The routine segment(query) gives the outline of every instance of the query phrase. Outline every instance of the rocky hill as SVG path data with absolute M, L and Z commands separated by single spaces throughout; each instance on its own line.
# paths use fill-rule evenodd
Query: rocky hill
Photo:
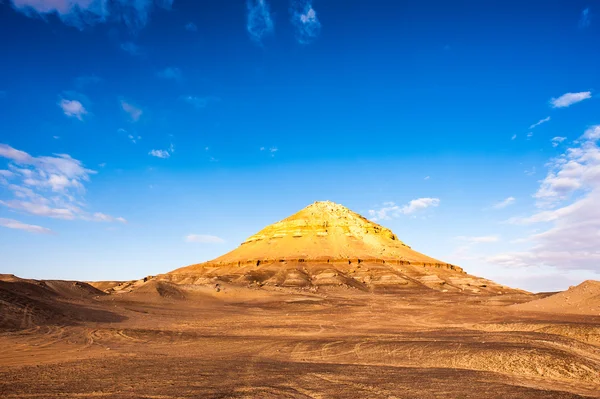
M 211 261 L 181 268 L 152 278 L 179 284 L 213 284 L 228 283 L 253 286 L 274 286 L 308 288 L 339 286 L 368 291 L 413 288 L 427 288 L 445 292 L 466 292 L 476 294 L 499 294 L 516 291 L 488 280 L 466 274 L 460 267 L 435 259 L 414 250 L 397 237 L 391 230 L 369 220 L 341 205 L 327 201 L 313 203 L 291 216 L 268 226 L 250 237 L 234 250 Z

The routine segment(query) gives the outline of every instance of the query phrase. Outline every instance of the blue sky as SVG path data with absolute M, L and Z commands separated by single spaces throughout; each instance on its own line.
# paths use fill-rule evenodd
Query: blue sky
M 210 2 L 155 0 L 0 0 L 0 51 L 0 229 L 1 272 L 32 278 L 99 279 L 134 279 L 210 259 L 236 247 L 245 237 L 319 199 L 336 201 L 394 230 L 402 240 L 421 252 L 463 266 L 468 272 L 534 291 L 564 289 L 587 278 L 600 279 L 600 103 L 596 90 L 599 78 L 600 3 L 593 1 L 411 1 L 251 0 Z

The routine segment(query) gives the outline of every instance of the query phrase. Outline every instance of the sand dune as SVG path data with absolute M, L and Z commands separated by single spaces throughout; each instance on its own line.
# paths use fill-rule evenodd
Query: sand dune
M 0 280 L 0 330 L 18 330 L 36 327 L 41 325 L 74 324 L 80 322 L 96 320 L 101 321 L 112 320 L 117 321 L 121 318 L 94 305 L 94 298 L 107 295 L 88 284 L 80 282 L 52 280 L 42 281 L 21 279 L 11 275 L 1 275 Z
M 513 308 L 521 310 L 554 313 L 562 313 L 588 315 L 600 316 L 600 281 L 587 280 L 576 286 L 571 287 L 566 291 L 557 293 L 553 295 L 515 306 Z

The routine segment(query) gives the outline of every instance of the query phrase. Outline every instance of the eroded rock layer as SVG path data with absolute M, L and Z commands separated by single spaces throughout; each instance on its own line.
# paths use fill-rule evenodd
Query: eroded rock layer
M 487 293 L 503 293 L 513 290 L 490 281 L 466 274 L 460 267 L 446 263 L 417 252 L 400 240 L 391 230 L 371 221 L 339 204 L 326 201 L 316 202 L 287 218 L 268 226 L 249 238 L 236 249 L 211 261 L 182 268 L 151 278 L 178 284 L 216 284 L 227 283 L 254 286 L 273 286 L 303 288 L 314 288 L 330 286 L 342 286 L 368 291 L 379 289 L 400 289 L 410 287 L 452 292 Z

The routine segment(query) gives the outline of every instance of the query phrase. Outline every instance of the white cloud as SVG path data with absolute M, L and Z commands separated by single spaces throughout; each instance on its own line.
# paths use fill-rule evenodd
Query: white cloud
M 558 147 L 559 144 L 566 140 L 566 137 L 557 137 L 559 136 L 552 138 L 551 141 L 553 147 Z
M 515 204 L 513 203 L 517 200 L 515 198 L 511 196 L 502 201 L 497 203 L 494 205 L 493 206 L 494 209 L 501 209 L 505 208 L 510 205 Z
M 100 23 L 113 22 L 122 22 L 133 31 L 138 31 L 148 23 L 151 13 L 157 6 L 169 10 L 174 0 L 57 0 L 10 0 L 15 9 L 30 17 L 39 16 L 43 17 L 52 14 L 57 15 L 63 23 L 80 29 Z
M 549 116 L 545 118 L 544 118 L 533 124 L 528 128 L 531 129 L 532 129 L 540 125 L 549 121 L 550 121 L 551 117 Z
M 513 137 L 512 135 L 511 140 L 515 140 L 517 138 L 517 134 L 513 134 Z
M 152 149 L 148 154 L 152 156 L 165 159 L 170 157 L 171 153 L 167 150 L 160 150 Z
M 368 212 L 373 221 L 382 220 L 387 220 L 404 215 L 410 215 L 430 207 L 437 207 L 441 201 L 437 198 L 421 198 L 410 201 L 407 205 L 402 206 L 397 205 L 393 202 L 387 202 L 383 204 L 384 206 L 377 210 L 369 210 Z
M 430 178 L 430 176 L 427 176 L 423 179 L 425 180 L 429 180 Z
M 247 0 L 247 23 L 246 27 L 249 34 L 253 41 L 260 44 L 263 38 L 267 35 L 272 34 L 274 30 L 274 26 L 268 3 L 264 0 Z
M 4 185 L 8 184 L 8 179 L 14 177 L 14 173 L 8 170 L 1 170 L 0 168 L 0 184 L 4 184 Z
M 143 138 L 139 135 L 136 135 L 129 133 L 124 129 L 121 128 L 117 130 L 120 133 L 127 134 L 127 138 L 134 144 L 136 144 L 138 140 L 140 140 Z
M 569 148 L 560 156 L 551 160 L 549 164 L 549 171 L 534 197 L 538 199 L 539 204 L 552 204 L 567 199 L 576 191 L 581 189 L 589 191 L 596 189 L 600 182 L 600 149 L 596 143 L 598 139 L 595 132 L 598 132 L 600 126 L 594 126 L 585 132 L 580 141 L 578 147 Z
M 4 144 L 0 144 L 0 157 L 3 157 L 19 163 L 29 163 L 33 161 L 33 157 L 32 157 L 27 153 L 13 148 L 9 146 Z
M 83 119 L 83 115 L 86 115 L 88 113 L 87 111 L 80 101 L 74 100 L 61 99 L 61 100 L 58 104 L 61 108 L 63 110 L 64 114 L 70 117 L 74 117 L 82 121 Z
M 295 28 L 296 38 L 300 44 L 308 44 L 317 38 L 320 33 L 321 25 L 316 12 L 312 6 L 312 0 L 294 0 L 292 4 L 291 15 L 291 22 Z
M 141 109 L 134 105 L 130 103 L 123 100 L 121 100 L 121 106 L 124 111 L 128 114 L 133 122 L 137 122 L 143 113 Z
M 596 125 L 598 126 L 593 126 L 586 130 L 583 136 L 584 139 L 591 140 L 599 140 L 600 138 L 600 125 Z
M 404 214 L 411 214 L 423 209 L 430 207 L 438 207 L 440 200 L 437 198 L 421 198 L 413 200 L 408 204 L 404 206 L 400 211 Z
M 557 98 L 552 98 L 550 102 L 553 108 L 559 108 L 568 107 L 573 104 L 583 101 L 583 100 L 591 98 L 591 91 L 586 91 L 588 92 L 568 93 L 564 94 Z
M 54 154 L 54 156 L 44 156 L 34 157 L 27 153 L 13 148 L 5 144 L 0 144 L 0 156 L 9 160 L 10 175 L 2 173 L 11 179 L 10 184 L 7 178 L 0 180 L 0 184 L 4 185 L 13 196 L 13 200 L 8 198 L 0 200 L 0 204 L 12 210 L 40 216 L 70 220 L 77 219 L 89 220 L 89 215 L 84 209 L 83 196 L 85 192 L 85 185 L 96 172 L 84 167 L 82 163 L 66 154 Z
M 0 204 L 14 210 L 18 210 L 32 215 L 55 218 L 69 220 L 75 219 L 75 214 L 71 209 L 61 208 L 53 208 L 43 203 L 30 202 L 19 200 L 14 200 L 4 201 L 0 200 Z
M 121 217 L 115 217 L 98 212 L 97 212 L 92 215 L 92 220 L 102 222 L 116 222 L 127 223 L 126 219 L 125 219 Z
M 0 218 L 0 226 L 8 228 L 26 231 L 31 233 L 42 234 L 51 234 L 52 232 L 50 229 L 43 227 L 35 225 L 26 224 L 16 220 L 12 219 Z
M 562 155 L 551 160 L 548 165 L 549 169 L 536 194 L 539 210 L 530 216 L 510 219 L 511 224 L 541 225 L 537 232 L 522 241 L 532 242 L 532 247 L 524 251 L 503 253 L 487 258 L 490 262 L 512 267 L 523 266 L 546 266 L 558 269 L 580 269 L 597 270 L 600 263 L 600 205 L 600 150 L 595 133 L 599 126 L 594 126 L 586 131 L 577 142 L 575 146 L 567 149 Z
M 168 67 L 163 70 L 158 72 L 157 75 L 160 78 L 164 79 L 168 79 L 177 81 L 181 81 L 182 79 L 182 74 L 179 68 L 172 67 Z
M 220 244 L 225 242 L 226 241 L 221 238 L 216 236 L 211 235 L 207 235 L 189 234 L 184 238 L 186 242 L 191 243 L 195 243 L 216 244 Z

